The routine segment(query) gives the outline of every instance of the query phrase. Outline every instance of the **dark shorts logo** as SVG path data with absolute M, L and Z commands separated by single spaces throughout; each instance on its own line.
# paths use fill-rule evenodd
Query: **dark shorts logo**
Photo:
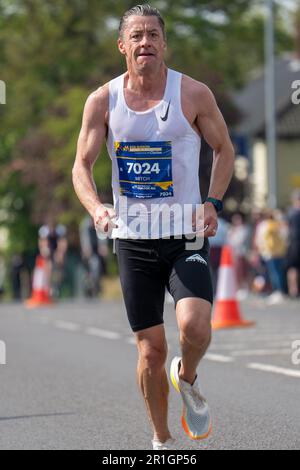
M 191 256 L 186 259 L 186 262 L 199 262 L 203 264 L 207 265 L 207 263 L 204 259 L 200 254 L 195 254 Z

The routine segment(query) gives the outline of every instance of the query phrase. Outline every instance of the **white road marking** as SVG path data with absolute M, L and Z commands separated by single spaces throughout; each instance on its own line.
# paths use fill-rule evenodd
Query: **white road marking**
M 216 354 L 208 353 L 204 356 L 204 360 L 205 359 L 216 362 L 226 363 L 230 363 L 234 362 L 234 358 L 222 355 Z
M 83 333 L 87 334 L 87 335 L 100 337 L 105 339 L 114 340 L 118 340 L 122 338 L 121 334 L 114 332 L 101 329 L 93 327 L 88 327 L 84 329 Z M 56 328 L 66 330 L 64 331 L 77 332 L 82 330 L 82 325 L 65 321 L 57 320 L 52 323 Z M 50 323 L 50 320 L 45 318 L 37 318 L 36 320 L 40 323 L 46 324 Z
M 54 322 L 54 326 L 57 328 L 62 329 L 67 331 L 76 332 L 80 330 L 81 329 L 80 325 L 74 323 L 63 321 L 58 320 Z
M 244 343 L 240 342 L 242 343 L 215 344 L 211 346 L 210 345 L 210 350 L 213 351 L 229 351 L 236 350 L 236 351 L 240 350 L 244 350 L 245 347 L 250 346 L 247 342 Z M 274 341 L 268 341 L 268 343 L 263 345 L 266 346 L 270 346 L 273 348 L 282 348 L 291 346 L 291 340 L 289 341 L 284 341 L 280 342 L 278 341 L 272 342 Z M 255 346 L 256 345 L 251 344 L 251 346 Z
M 111 340 L 117 340 L 121 339 L 121 335 L 118 333 L 100 329 L 99 328 L 89 327 L 85 329 L 85 333 L 88 335 L 99 337 Z
M 232 342 L 236 339 L 240 344 L 240 342 L 244 343 L 249 342 L 258 342 L 263 341 L 268 342 L 277 341 L 286 341 L 290 339 L 300 339 L 300 333 L 285 333 L 279 334 L 281 333 L 275 334 L 262 334 L 256 333 L 255 336 L 253 331 L 251 335 L 251 336 L 244 334 L 242 334 L 247 332 L 245 330 L 243 333 L 239 332 L 239 334 L 234 336 L 236 337 L 231 339 Z M 219 340 L 221 341 L 221 336 L 219 336 Z M 233 333 L 235 332 L 231 332 L 231 336 Z M 222 339 L 222 341 L 224 337 L 223 335 Z M 215 337 L 216 339 L 216 334 Z
M 276 339 L 280 340 L 295 339 L 300 339 L 300 333 L 285 333 L 281 334 L 277 334 L 267 335 L 258 336 L 257 339 L 260 340 L 271 341 Z
M 267 349 L 247 350 L 235 351 L 231 351 L 231 355 L 236 357 L 239 356 L 256 356 L 277 355 L 290 355 L 292 354 L 292 350 L 291 348 L 289 349 Z
M 268 372 L 282 375 L 295 378 L 300 378 L 300 370 L 287 369 L 270 365 L 255 363 L 251 363 L 246 366 L 250 369 L 266 372 Z

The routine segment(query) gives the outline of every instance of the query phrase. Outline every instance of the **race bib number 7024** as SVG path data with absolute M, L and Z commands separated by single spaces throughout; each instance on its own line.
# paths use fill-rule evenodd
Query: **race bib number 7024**
M 154 198 L 173 197 L 172 162 L 172 144 L 168 141 L 160 141 L 158 142 L 115 142 L 115 148 L 119 171 L 120 194 L 132 198 L 141 198 L 145 199 Z

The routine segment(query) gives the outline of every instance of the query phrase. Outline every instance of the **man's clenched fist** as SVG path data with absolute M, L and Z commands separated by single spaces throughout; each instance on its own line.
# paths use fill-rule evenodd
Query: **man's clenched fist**
M 114 209 L 112 208 L 106 207 L 103 205 L 99 205 L 96 209 L 94 213 L 94 217 L 93 218 L 96 231 L 101 233 L 107 235 L 115 228 L 118 228 L 114 220 L 116 219 L 116 213 Z

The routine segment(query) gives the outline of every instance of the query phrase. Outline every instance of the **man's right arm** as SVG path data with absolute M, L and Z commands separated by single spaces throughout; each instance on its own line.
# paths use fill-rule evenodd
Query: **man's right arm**
M 93 167 L 97 159 L 103 143 L 104 143 L 107 131 L 108 96 L 108 87 L 104 86 L 91 94 L 88 98 L 85 105 L 83 114 L 82 125 L 78 140 L 76 157 L 72 172 L 73 183 L 75 191 L 80 201 L 94 219 L 95 212 L 97 208 L 101 204 L 93 177 L 92 173 Z
M 117 227 L 112 220 L 115 216 L 114 210 L 103 206 L 98 196 L 97 191 L 92 172 L 93 168 L 106 137 L 107 131 L 108 111 L 109 95 L 108 86 L 107 84 L 90 95 L 86 102 L 83 115 L 82 125 L 78 140 L 76 157 L 72 172 L 73 183 L 75 191 L 79 199 L 94 220 L 95 228 L 100 231 L 106 233 L 112 228 Z

